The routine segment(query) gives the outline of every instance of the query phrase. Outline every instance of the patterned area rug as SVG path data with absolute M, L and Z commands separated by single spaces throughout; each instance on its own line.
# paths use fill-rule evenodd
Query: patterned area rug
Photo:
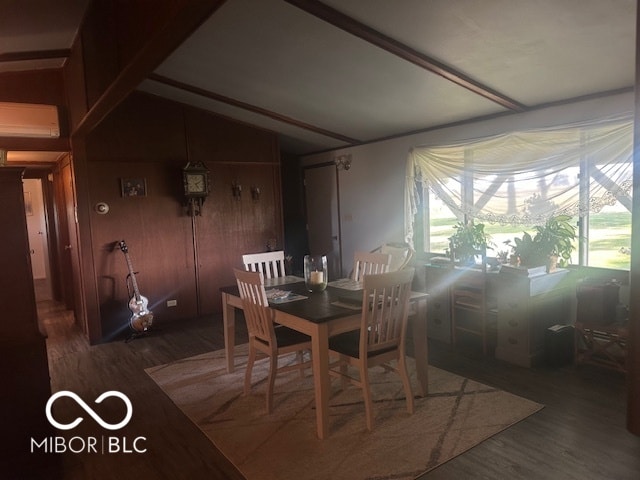
M 330 437 L 320 441 L 316 436 L 313 378 L 310 372 L 302 379 L 296 371 L 277 375 L 272 415 L 265 414 L 265 379 L 268 368 L 266 360 L 258 361 L 254 369 L 252 394 L 247 396 L 242 395 L 246 356 L 246 344 L 236 348 L 236 371 L 231 375 L 226 373 L 223 351 L 216 351 L 145 370 L 171 399 L 239 469 L 248 480 L 355 479 L 412 479 L 432 469 L 541 409 L 542 405 L 433 367 L 429 367 L 429 396 L 416 399 L 414 415 L 408 415 L 401 383 L 395 373 L 372 368 L 375 427 L 372 432 L 367 431 L 361 390 L 353 385 L 341 390 L 339 380 L 334 379 L 330 407 Z M 292 357 L 281 359 L 281 363 L 293 361 Z M 409 358 L 412 373 L 414 362 Z

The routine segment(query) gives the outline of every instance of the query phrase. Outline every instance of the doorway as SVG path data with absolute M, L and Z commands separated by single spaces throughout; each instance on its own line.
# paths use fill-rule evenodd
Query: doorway
M 23 179 L 23 189 L 25 204 L 25 211 L 29 242 L 30 256 L 36 299 L 39 302 L 53 299 L 49 253 L 49 238 L 42 184 L 42 180 L 38 178 Z

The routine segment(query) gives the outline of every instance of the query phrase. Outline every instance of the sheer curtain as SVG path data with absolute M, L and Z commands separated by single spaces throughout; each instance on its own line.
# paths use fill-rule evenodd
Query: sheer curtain
M 461 219 L 465 216 L 486 222 L 529 226 L 543 224 L 549 217 L 561 214 L 580 216 L 619 201 L 630 207 L 632 182 L 633 117 L 627 115 L 549 128 L 514 132 L 447 145 L 413 147 L 408 155 L 405 195 L 405 238 L 412 245 L 414 219 L 419 207 L 418 187 L 427 187 Z

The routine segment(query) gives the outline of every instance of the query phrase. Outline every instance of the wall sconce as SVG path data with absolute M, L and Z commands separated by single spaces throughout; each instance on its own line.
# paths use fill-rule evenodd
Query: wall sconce
M 236 182 L 233 182 L 231 187 L 232 191 L 232 195 L 235 200 L 239 201 L 241 198 L 242 186 Z
M 334 160 L 335 165 L 338 170 L 343 170 L 347 171 L 351 168 L 351 164 L 352 158 L 351 154 L 347 154 L 349 155 L 343 155 L 337 156 Z
M 261 192 L 259 187 L 257 186 L 251 186 L 250 190 L 252 199 L 256 202 L 259 201 Z

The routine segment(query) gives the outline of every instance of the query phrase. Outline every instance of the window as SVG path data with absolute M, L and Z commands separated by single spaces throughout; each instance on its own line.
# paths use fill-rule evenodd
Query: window
M 561 214 L 571 214 L 579 227 L 579 240 L 572 263 L 592 266 L 628 269 L 630 261 L 633 121 L 631 115 L 547 129 L 517 132 L 450 145 L 417 147 L 410 151 L 407 180 L 407 215 L 405 222 L 407 241 L 413 240 L 415 215 L 422 217 L 419 245 L 426 251 L 444 252 L 455 223 L 460 220 L 482 221 L 495 242 L 494 254 L 508 249 L 503 242 L 544 223 L 549 217 Z

